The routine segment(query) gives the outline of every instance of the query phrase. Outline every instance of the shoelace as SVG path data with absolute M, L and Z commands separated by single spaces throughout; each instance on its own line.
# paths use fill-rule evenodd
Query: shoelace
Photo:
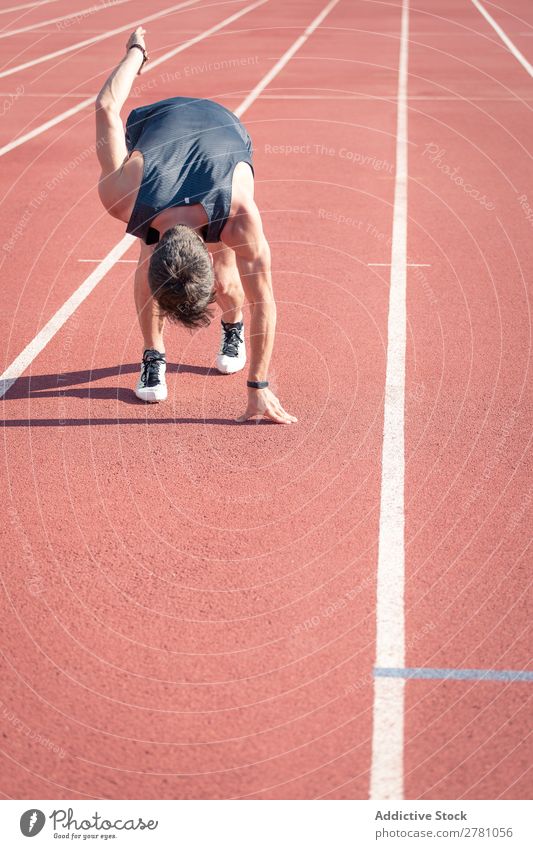
M 243 341 L 238 328 L 234 327 L 228 327 L 223 324 L 224 336 L 224 341 L 222 347 L 222 354 L 227 356 L 234 357 L 238 356 L 238 347 Z
M 160 364 L 166 362 L 165 357 L 154 351 L 146 351 L 143 357 L 141 376 L 141 380 L 144 386 L 152 387 L 159 384 L 159 374 Z

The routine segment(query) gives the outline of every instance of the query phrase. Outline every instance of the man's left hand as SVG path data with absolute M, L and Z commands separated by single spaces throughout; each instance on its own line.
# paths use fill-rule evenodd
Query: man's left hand
M 284 410 L 278 399 L 270 389 L 254 389 L 250 388 L 248 392 L 248 403 L 245 413 L 236 420 L 241 423 L 253 418 L 260 417 L 264 417 L 281 424 L 289 424 L 297 422 L 297 418 Z

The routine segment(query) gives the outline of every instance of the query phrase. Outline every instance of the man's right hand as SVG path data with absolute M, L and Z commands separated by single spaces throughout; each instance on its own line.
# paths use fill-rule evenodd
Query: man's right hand
M 128 51 L 133 44 L 138 44 L 146 49 L 145 39 L 144 38 L 146 31 L 141 25 L 129 36 L 126 47 Z

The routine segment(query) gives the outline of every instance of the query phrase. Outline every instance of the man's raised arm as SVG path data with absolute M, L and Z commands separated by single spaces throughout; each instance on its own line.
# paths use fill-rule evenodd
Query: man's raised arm
M 134 80 L 145 60 L 144 28 L 138 27 L 128 40 L 125 55 L 107 79 L 97 97 L 95 102 L 96 114 L 96 149 L 102 171 L 100 179 L 99 192 L 103 204 L 112 214 L 116 201 L 116 194 L 113 177 L 120 169 L 128 155 L 120 112 L 129 94 Z M 143 49 L 131 49 L 134 44 L 140 45 Z

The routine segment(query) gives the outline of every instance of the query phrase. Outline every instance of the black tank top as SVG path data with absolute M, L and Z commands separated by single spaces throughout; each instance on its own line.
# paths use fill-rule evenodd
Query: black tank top
M 148 245 L 159 241 L 159 232 L 150 226 L 155 216 L 167 208 L 201 203 L 209 219 L 205 235 L 207 242 L 217 242 L 230 213 L 233 171 L 238 162 L 245 161 L 252 167 L 252 144 L 249 134 L 236 116 L 223 106 L 211 100 L 176 97 L 134 109 L 129 115 L 126 124 L 126 144 L 129 154 L 134 150 L 142 151 L 144 162 L 143 176 L 126 231 L 140 238 Z

